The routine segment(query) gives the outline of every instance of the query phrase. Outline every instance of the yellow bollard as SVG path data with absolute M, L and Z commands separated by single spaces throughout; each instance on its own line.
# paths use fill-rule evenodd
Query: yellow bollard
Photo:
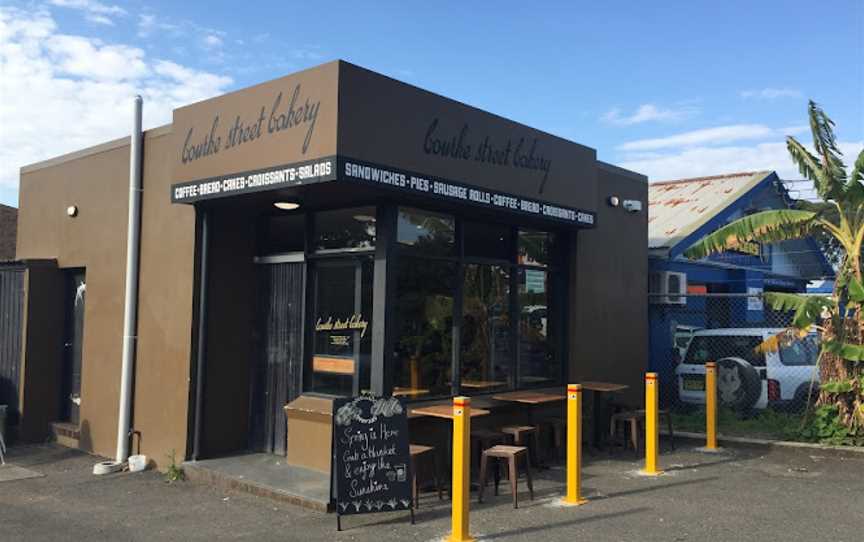
M 453 438 L 452 443 L 453 451 L 452 474 L 452 531 L 447 540 L 453 542 L 470 542 L 474 540 L 469 533 L 470 476 L 470 398 L 461 396 L 453 398 Z
M 657 373 L 647 373 L 645 379 L 645 399 L 646 403 L 645 414 L 645 421 L 646 441 L 645 446 L 646 454 L 645 467 L 641 474 L 651 476 L 655 476 L 663 473 L 658 468 L 659 436 L 659 425 L 658 420 L 659 398 L 657 377 Z
M 569 384 L 567 390 L 568 399 L 567 406 L 567 493 L 563 503 L 570 505 L 581 505 L 589 501 L 581 497 L 581 472 L 582 438 L 582 386 L 578 384 Z
M 717 371 L 717 367 L 716 362 L 707 362 L 705 365 L 705 387 L 706 409 L 706 451 L 715 451 L 718 449 L 717 442 L 717 383 L 716 379 Z

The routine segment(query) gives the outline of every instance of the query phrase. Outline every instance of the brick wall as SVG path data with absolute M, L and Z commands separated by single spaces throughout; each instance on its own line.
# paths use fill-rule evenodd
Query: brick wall
M 15 259 L 16 251 L 17 219 L 18 209 L 0 204 L 0 261 Z

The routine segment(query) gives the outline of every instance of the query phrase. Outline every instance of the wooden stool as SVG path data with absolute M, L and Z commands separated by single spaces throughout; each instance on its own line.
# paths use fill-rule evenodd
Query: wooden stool
M 476 456 L 476 464 L 479 465 L 481 460 L 483 451 L 497 444 L 504 444 L 505 439 L 505 435 L 496 431 L 485 429 L 472 429 L 470 436 L 471 440 L 472 462 Z M 474 452 L 476 449 L 476 455 Z
M 553 446 L 559 457 L 563 447 L 566 436 L 566 419 L 558 417 L 548 417 L 540 420 L 539 423 L 541 433 L 547 430 L 552 433 Z
M 617 413 L 612 415 L 610 422 L 610 438 L 614 439 L 616 435 L 618 423 L 621 422 L 630 426 L 630 438 L 634 451 L 638 452 L 639 432 L 639 423 L 645 420 L 646 411 L 643 409 L 639 410 Z M 671 449 L 675 450 L 674 436 L 674 432 L 672 424 L 671 412 L 667 409 L 661 409 L 657 411 L 660 423 L 665 418 L 670 438 Z M 626 439 L 623 447 L 626 449 Z
M 539 432 L 537 426 L 506 426 L 501 428 L 501 433 L 511 436 L 515 446 L 524 446 L 528 445 L 528 437 L 531 437 L 533 446 L 528 446 L 531 463 L 535 466 L 539 466 Z
M 533 483 L 529 458 L 528 449 L 523 446 L 496 445 L 482 452 L 481 459 L 478 499 L 482 503 L 487 479 L 488 458 L 499 460 L 507 459 L 509 476 L 514 508 L 518 508 L 517 486 L 518 472 L 518 464 L 520 457 L 525 459 L 525 473 L 530 499 L 533 500 Z M 494 471 L 495 493 L 497 497 L 500 478 L 497 462 Z
M 435 447 L 417 444 L 410 444 L 409 449 L 412 478 L 412 490 L 414 505 L 415 509 L 419 508 L 419 492 L 417 470 L 417 459 L 430 454 L 434 462 L 434 478 L 439 500 L 443 500 L 442 492 L 439 473 L 439 463 L 437 455 L 435 452 Z

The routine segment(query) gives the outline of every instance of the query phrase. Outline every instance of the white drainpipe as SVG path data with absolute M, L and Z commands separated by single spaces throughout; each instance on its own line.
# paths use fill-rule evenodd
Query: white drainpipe
M 116 459 L 117 463 L 124 463 L 129 457 L 129 440 L 132 399 L 133 366 L 137 340 L 137 315 L 141 205 L 142 183 L 141 167 L 142 163 L 142 109 L 143 99 L 138 95 L 134 98 L 133 129 L 131 135 L 127 248 L 123 343 Z

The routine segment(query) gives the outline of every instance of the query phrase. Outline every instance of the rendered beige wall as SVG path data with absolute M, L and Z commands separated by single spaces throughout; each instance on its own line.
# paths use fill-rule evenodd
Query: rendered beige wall
M 126 138 L 21 170 L 18 259 L 56 259 L 59 269 L 86 267 L 87 294 L 82 351 L 80 448 L 112 458 L 116 447 L 120 370 L 122 346 L 129 166 L 129 147 Z M 158 463 L 164 463 L 169 450 L 175 450 L 179 460 L 185 456 L 188 407 L 194 253 L 194 211 L 191 207 L 170 205 L 169 192 L 171 164 L 167 154 L 173 143 L 169 129 L 161 128 L 147 133 L 144 144 L 141 256 L 137 361 L 136 365 L 133 427 L 142 433 L 141 450 Z M 62 352 L 53 360 L 39 360 L 44 365 L 58 367 L 62 364 Z M 71 205 L 78 205 L 78 216 L 70 219 L 64 210 Z M 44 335 L 45 341 L 56 341 L 57 329 Z M 40 331 L 31 326 L 28 331 L 38 341 Z

